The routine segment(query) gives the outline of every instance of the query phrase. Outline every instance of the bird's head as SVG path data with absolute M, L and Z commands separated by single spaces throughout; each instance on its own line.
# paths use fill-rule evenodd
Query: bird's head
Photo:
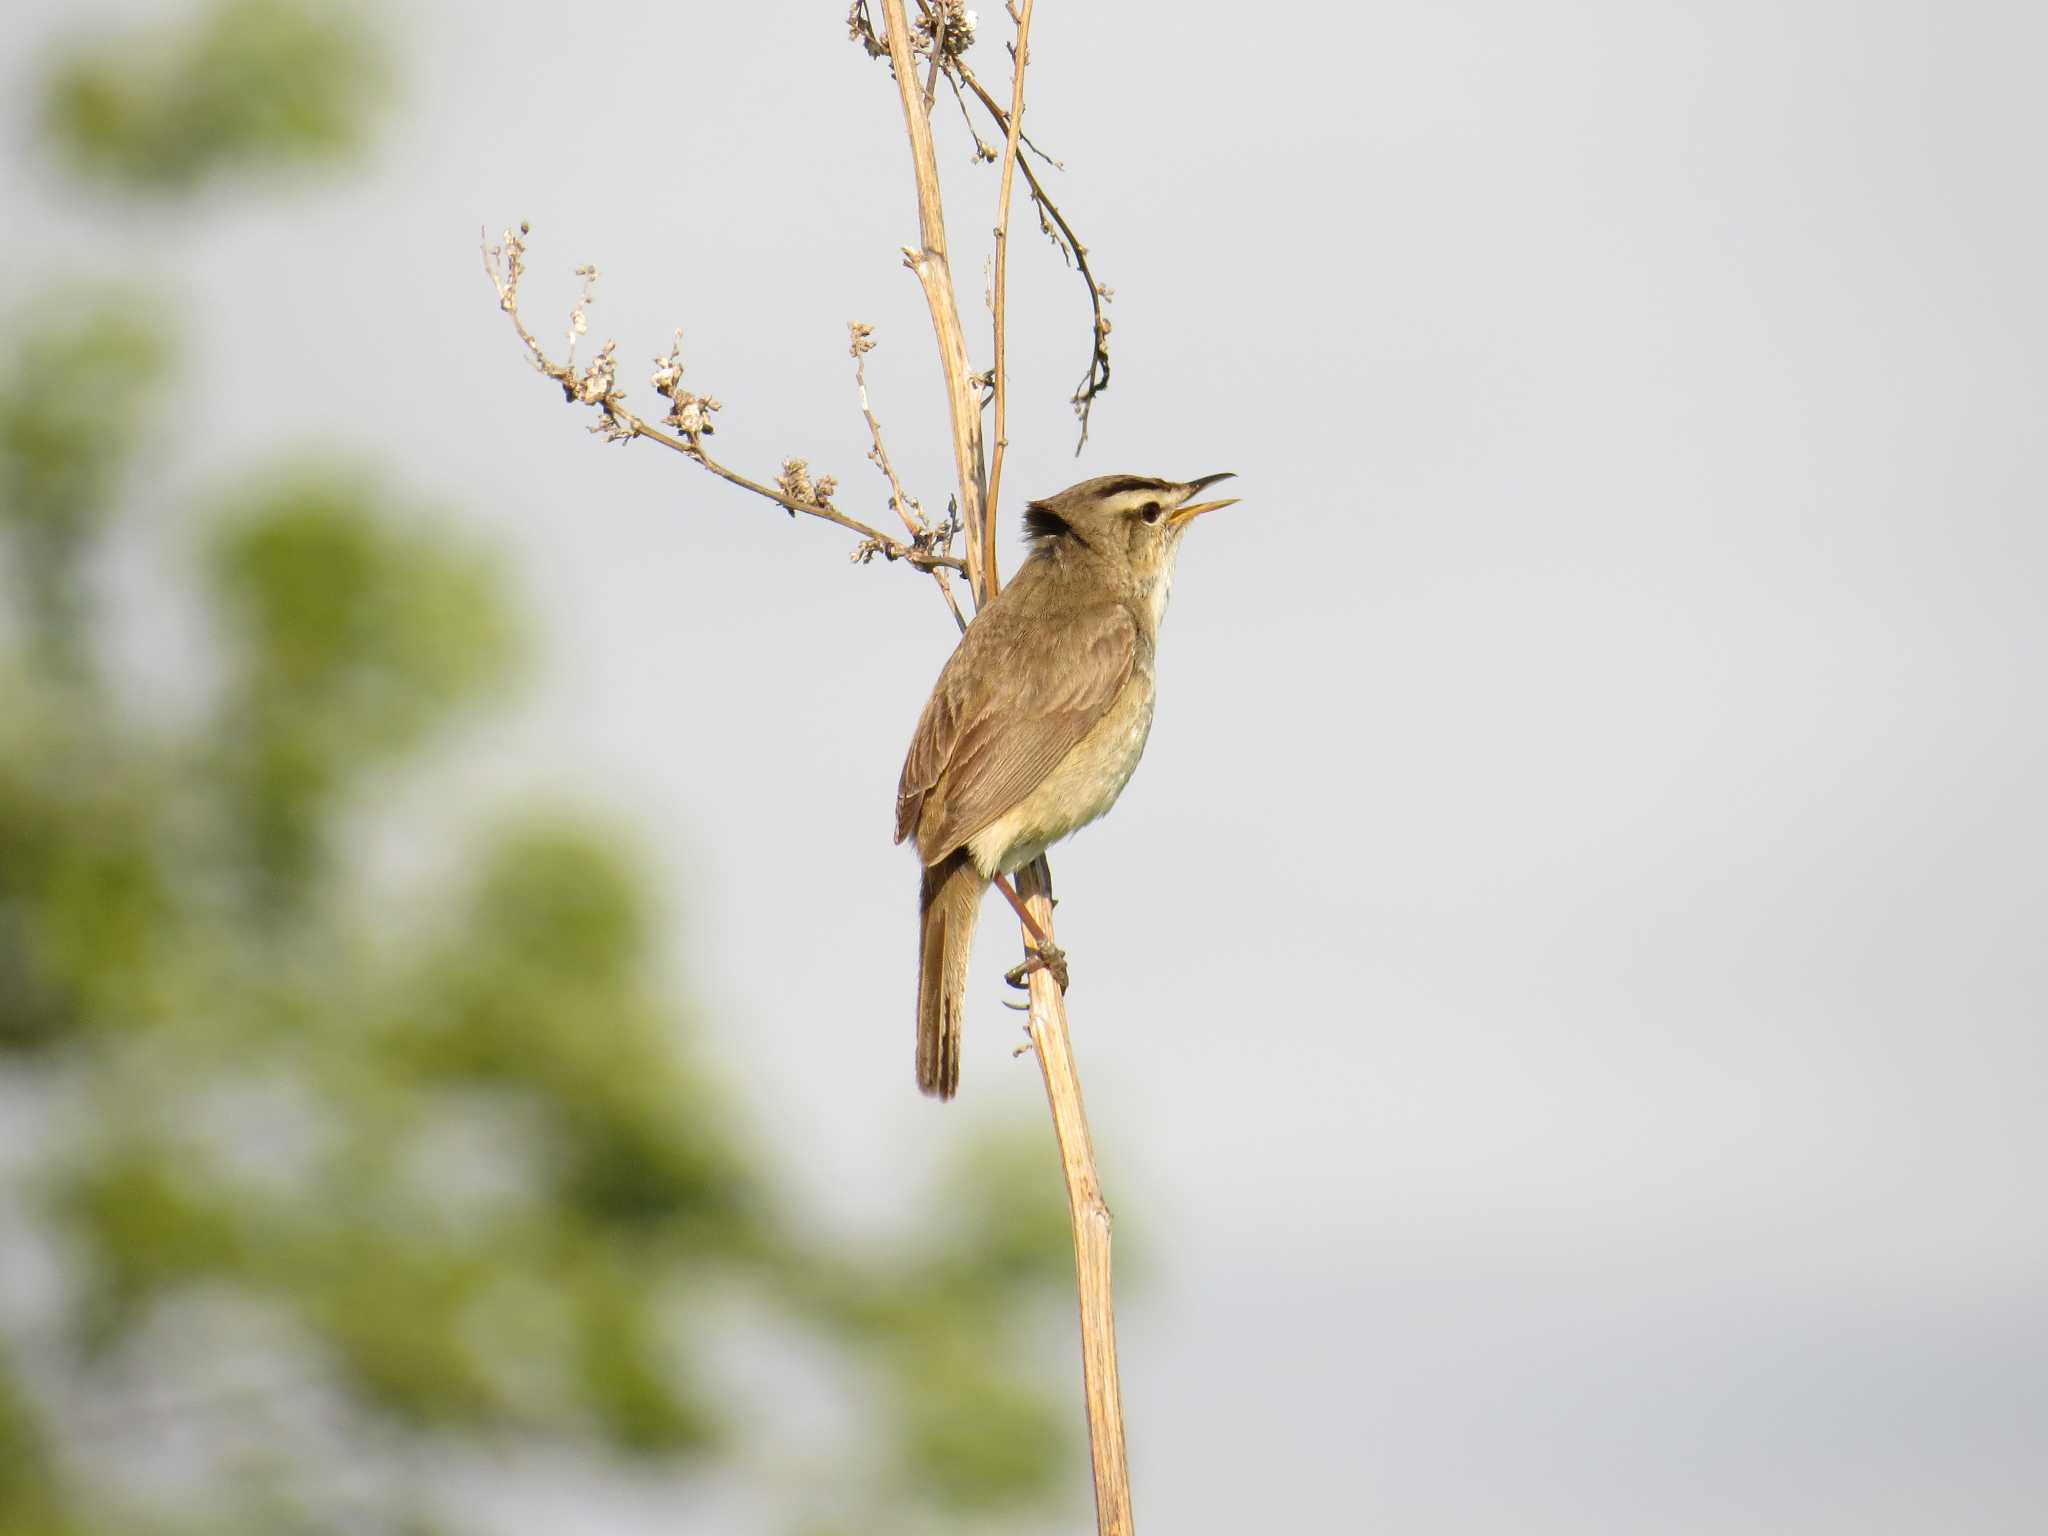
M 1150 597 L 1162 609 L 1181 538 L 1199 515 L 1234 504 L 1236 498 L 1197 501 L 1202 491 L 1231 475 L 1226 472 L 1180 482 L 1133 475 L 1107 475 L 1084 481 L 1030 505 L 1025 512 L 1025 532 L 1036 556 L 1109 567 L 1126 584 L 1130 595 Z

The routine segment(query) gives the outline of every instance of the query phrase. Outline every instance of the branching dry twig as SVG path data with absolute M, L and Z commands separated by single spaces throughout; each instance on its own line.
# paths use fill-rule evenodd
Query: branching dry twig
M 1115 292 L 1096 278 L 1085 247 L 1026 159 L 1020 161 L 1044 234 L 1087 284 L 1091 313 L 1090 356 L 1086 372 L 1070 399 L 1081 425 L 1075 455 L 1086 446 L 1094 402 L 1109 388 L 1111 374 L 1109 339 L 1113 326 L 1105 310 Z M 931 54 L 953 89 L 974 146 L 976 161 L 996 162 L 999 154 L 981 138 L 966 107 L 962 87 L 972 91 L 1007 141 L 1010 115 L 979 81 L 963 56 L 965 45 L 947 41 L 942 61 L 931 47 L 932 37 L 956 23 L 940 23 L 937 0 L 919 0 L 920 20 L 913 35 L 911 51 L 916 57 Z M 874 58 L 889 57 L 889 44 L 873 27 L 866 0 L 855 0 L 849 15 L 849 33 Z M 1063 164 L 1020 131 L 1017 143 L 1053 168 L 1064 170 Z M 933 103 L 929 88 L 923 97 L 927 120 Z M 1010 8 L 1013 19 L 1020 15 L 1013 3 Z M 944 0 L 949 11 L 958 0 Z
M 981 140 L 968 108 L 965 97 L 956 72 L 949 72 L 945 76 L 960 109 L 963 122 L 974 144 L 976 161 L 995 162 L 998 158 L 998 152 Z
M 1109 339 L 1113 327 L 1105 309 L 1115 292 L 1098 280 L 1090 266 L 1088 250 L 1048 194 L 1027 159 L 1018 160 L 1039 213 L 1041 229 L 1084 280 L 1089 292 L 1092 316 L 1091 353 L 1087 369 L 1071 400 L 1081 425 L 1076 455 L 1086 446 L 1093 403 L 1109 386 L 1111 374 Z M 961 81 L 972 91 L 1007 138 L 1010 117 L 962 60 L 954 64 Z
M 907 495 L 884 445 L 880 426 L 869 401 L 865 377 L 865 355 L 875 347 L 872 326 L 857 321 L 849 323 L 850 353 L 856 363 L 856 380 L 861 412 L 870 430 L 872 446 L 868 456 L 885 477 L 891 489 L 891 503 L 914 538 L 912 542 L 926 548 L 934 535 L 915 499 Z M 933 569 L 933 576 L 958 628 L 964 633 L 967 623 L 944 570 Z M 949 521 L 939 533 L 949 541 L 953 525 L 949 515 Z
M 585 286 L 570 319 L 568 354 L 562 363 L 552 361 L 525 324 L 518 307 L 518 286 L 525 269 L 525 241 L 531 228 L 523 223 L 517 232 L 507 231 L 500 246 L 483 239 L 483 263 L 505 312 L 537 371 L 559 383 L 567 400 L 599 409 L 603 419 L 589 430 L 615 443 L 643 437 L 681 454 L 718 477 L 784 507 L 785 511 L 821 518 L 863 536 L 852 557 L 863 564 L 876 555 L 942 576 L 944 570 L 966 571 L 964 561 L 946 550 L 937 530 L 913 531 L 911 542 L 898 541 L 832 506 L 833 481 L 793 476 L 787 467 L 804 461 L 787 460 L 783 484 L 773 489 L 717 462 L 704 447 L 703 438 L 714 430 L 709 414 L 722 408 L 719 400 L 683 389 L 679 334 L 668 356 L 658 359 L 652 385 L 671 402 L 666 419 L 678 436 L 652 426 L 626 406 L 617 381 L 616 343 L 607 341 L 596 358 L 579 373 L 574 364 L 576 338 L 587 332 L 587 312 L 598 271 L 591 266 L 576 269 Z

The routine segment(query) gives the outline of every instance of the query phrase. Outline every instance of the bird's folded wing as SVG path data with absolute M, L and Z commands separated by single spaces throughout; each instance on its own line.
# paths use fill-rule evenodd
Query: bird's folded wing
M 942 859 L 1027 796 L 1106 713 L 1131 679 L 1137 652 L 1137 625 L 1121 604 L 1105 603 L 1049 631 L 1043 625 L 1015 626 L 993 607 L 972 625 L 938 680 L 915 731 L 898 786 L 896 842 L 914 835 L 926 860 Z

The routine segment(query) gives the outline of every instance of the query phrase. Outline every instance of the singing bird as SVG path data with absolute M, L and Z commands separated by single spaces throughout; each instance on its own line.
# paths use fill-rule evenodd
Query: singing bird
M 974 618 L 943 669 L 916 726 L 898 784 L 895 841 L 913 841 L 921 862 L 916 1071 L 923 1092 L 945 1099 L 957 1092 L 962 1011 L 972 941 L 983 895 L 995 876 L 1012 873 L 1113 806 L 1144 752 L 1154 712 L 1156 643 L 1182 538 L 1196 517 L 1236 501 L 1193 499 L 1228 473 L 1179 482 L 1131 475 L 1097 476 L 1028 506 L 1023 520 L 1030 552 L 1013 579 Z

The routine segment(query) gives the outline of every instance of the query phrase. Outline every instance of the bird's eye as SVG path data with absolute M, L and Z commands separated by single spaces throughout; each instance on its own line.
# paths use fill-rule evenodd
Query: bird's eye
M 1157 502 L 1148 502 L 1139 509 L 1139 514 L 1146 524 L 1156 524 L 1162 516 L 1162 506 Z

